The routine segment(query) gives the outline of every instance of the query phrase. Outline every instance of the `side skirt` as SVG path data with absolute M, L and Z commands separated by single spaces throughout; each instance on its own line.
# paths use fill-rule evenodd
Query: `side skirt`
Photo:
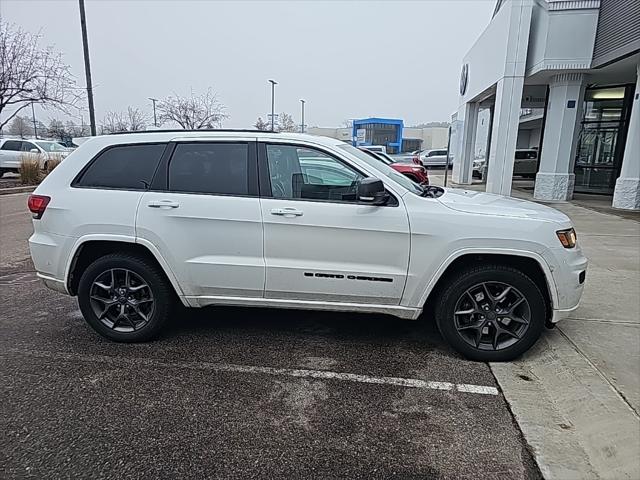
M 191 307 L 202 307 L 212 305 L 223 305 L 238 306 L 282 308 L 330 311 L 355 312 L 388 314 L 401 318 L 415 320 L 421 313 L 423 309 L 391 305 L 366 304 L 299 300 L 283 299 L 274 299 L 243 297 L 211 296 L 185 296 L 184 298 Z

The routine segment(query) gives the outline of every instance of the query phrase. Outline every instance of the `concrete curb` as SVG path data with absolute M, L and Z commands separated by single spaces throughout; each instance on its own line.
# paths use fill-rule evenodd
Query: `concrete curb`
M 588 479 L 640 479 L 640 461 L 637 456 L 640 446 L 640 420 L 637 415 L 604 378 L 558 331 L 548 331 L 521 360 L 510 363 L 491 363 L 490 367 L 499 384 L 521 430 L 545 479 L 549 480 Z
M 0 195 L 6 195 L 20 193 L 30 192 L 34 191 L 37 186 L 30 186 L 13 187 L 7 188 L 0 188 Z

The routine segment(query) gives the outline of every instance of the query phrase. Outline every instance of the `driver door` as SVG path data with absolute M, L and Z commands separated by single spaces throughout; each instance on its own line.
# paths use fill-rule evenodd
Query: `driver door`
M 332 153 L 309 146 L 272 143 L 260 145 L 260 173 L 261 205 L 264 228 L 264 250 L 266 271 L 265 298 L 276 299 L 394 305 L 399 305 L 406 279 L 409 257 L 409 225 L 403 202 L 394 198 L 385 206 L 366 205 L 358 203 L 356 193 L 358 182 L 366 176 Z

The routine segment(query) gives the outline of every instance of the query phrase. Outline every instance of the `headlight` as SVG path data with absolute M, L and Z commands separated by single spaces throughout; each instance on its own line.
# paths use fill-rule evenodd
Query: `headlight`
M 557 235 L 563 247 L 567 248 L 571 248 L 575 247 L 577 238 L 574 228 L 569 228 L 571 229 L 561 230 L 556 232 Z

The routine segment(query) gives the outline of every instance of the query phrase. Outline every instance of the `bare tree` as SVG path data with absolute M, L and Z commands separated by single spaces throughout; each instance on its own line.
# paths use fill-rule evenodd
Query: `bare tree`
M 106 134 L 119 132 L 136 131 L 146 130 L 146 127 L 149 121 L 149 115 L 135 107 L 128 107 L 127 112 L 126 113 L 118 112 L 107 112 L 101 123 L 100 128 L 101 134 Z
M 298 127 L 293 120 L 292 115 L 283 112 L 278 115 L 278 121 L 277 130 L 281 132 L 294 132 L 298 131 Z
M 65 129 L 70 137 L 73 138 L 87 136 L 90 134 L 90 130 L 89 125 L 77 125 L 70 121 L 67 121 L 65 125 Z
M 17 136 L 23 138 L 34 135 L 34 130 L 32 121 L 27 117 L 19 116 L 15 116 L 8 129 L 10 135 Z
M 67 64 L 63 62 L 62 55 L 50 47 L 41 48 L 39 44 L 40 34 L 31 34 L 12 24 L 0 21 L 0 128 L 4 127 L 22 110 L 32 103 L 41 105 L 43 108 L 54 107 L 68 113 L 70 107 L 76 105 L 81 98 L 74 79 Z M 10 109 L 13 113 L 7 114 Z
M 110 112 L 112 111 L 106 113 L 100 125 L 100 134 L 108 134 L 112 133 L 128 131 L 128 124 L 127 120 L 123 114 L 119 112 Z
M 266 131 L 270 130 L 270 124 L 262 119 L 263 118 L 259 117 L 254 125 L 254 127 L 258 130 L 262 131 Z
M 209 88 L 206 93 L 199 96 L 194 95 L 192 90 L 190 97 L 181 97 L 175 94 L 167 97 L 159 101 L 157 105 L 160 121 L 177 123 L 181 128 L 193 130 L 201 129 L 218 128 L 222 127 L 222 121 L 229 117 L 224 113 L 225 107 L 218 99 L 217 95 Z
M 67 131 L 63 122 L 57 119 L 51 119 L 47 128 L 46 133 L 49 137 L 59 139 L 63 139 L 69 135 Z
M 146 130 L 147 126 L 150 121 L 150 117 L 147 113 L 142 111 L 136 107 L 128 107 L 127 111 L 128 129 L 130 131 L 141 131 Z

